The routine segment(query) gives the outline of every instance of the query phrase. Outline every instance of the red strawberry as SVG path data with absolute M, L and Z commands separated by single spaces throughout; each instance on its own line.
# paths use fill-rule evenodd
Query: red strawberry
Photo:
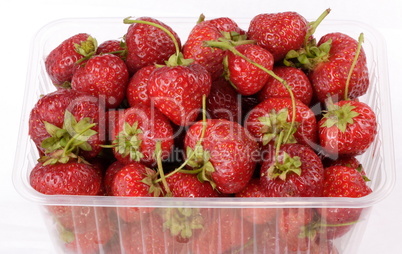
M 356 198 L 366 196 L 372 192 L 371 188 L 366 184 L 367 179 L 364 178 L 359 171 L 354 168 L 343 166 L 332 166 L 325 168 L 325 175 L 323 195 L 325 197 L 349 197 Z M 328 208 L 326 212 L 328 213 L 325 217 L 328 223 L 340 223 L 351 222 L 356 221 L 359 217 L 360 212 L 356 213 L 352 211 L 361 211 L 361 209 L 350 209 L 336 208 L 332 209 Z
M 111 194 L 114 196 L 123 196 L 146 197 L 158 197 L 162 195 L 161 189 L 158 184 L 154 182 L 156 177 L 156 172 L 140 163 L 132 162 L 133 163 L 127 164 L 114 174 L 111 187 Z M 120 218 L 127 222 L 133 222 L 141 220 L 142 217 L 154 210 L 154 208 L 142 207 L 118 207 L 117 212 Z
M 211 90 L 209 95 L 207 98 L 206 107 L 208 115 L 208 118 L 224 119 L 235 122 L 241 123 L 242 119 L 242 111 L 241 107 L 242 103 L 242 98 L 237 92 L 231 85 L 228 81 L 223 78 L 218 78 L 212 82 Z
M 112 145 L 114 154 L 116 159 L 125 164 L 133 162 L 141 162 L 148 166 L 152 166 L 156 165 L 155 151 L 157 142 L 161 140 L 162 160 L 168 158 L 173 148 L 173 129 L 168 119 L 156 109 L 145 106 L 138 105 L 124 110 L 122 114 L 118 114 L 115 125 L 112 127 L 113 139 Z
M 128 102 L 130 106 L 134 106 L 140 104 L 144 105 L 151 106 L 151 99 L 149 98 L 148 87 L 148 81 L 151 74 L 157 67 L 155 65 L 151 65 L 142 68 L 137 71 L 131 78 L 128 84 L 127 89 L 126 97 Z
M 356 101 L 345 100 L 334 104 L 328 104 L 328 110 L 318 124 L 319 126 L 319 135 L 321 148 L 331 156 L 345 155 L 352 156 L 364 153 L 369 147 L 374 140 L 377 132 L 377 127 L 376 116 L 373 110 L 365 103 Z
M 99 44 L 99 45 L 96 52 L 97 55 L 104 54 L 108 54 L 108 53 L 117 55 L 118 56 L 123 60 L 127 59 L 126 58 L 127 51 L 126 50 L 126 46 L 124 41 L 116 40 L 107 40 Z
M 253 231 L 253 225 L 250 223 L 242 219 L 240 215 L 241 209 L 223 209 L 209 209 L 211 210 L 208 214 L 208 222 L 202 230 L 198 238 L 189 243 L 191 249 L 190 253 L 198 253 L 202 254 L 213 253 L 235 253 L 239 252 L 252 241 Z
M 262 66 L 268 70 L 272 70 L 274 62 L 274 58 L 270 52 L 259 46 L 254 44 L 245 44 L 234 47 L 242 56 L 236 54 L 231 51 L 228 51 L 224 62 L 225 68 L 225 75 L 226 77 L 241 95 L 249 95 L 256 94 L 265 84 L 270 76 L 268 73 L 244 59 L 244 56 L 252 61 Z
M 309 224 L 313 221 L 314 215 L 313 209 L 309 208 L 284 208 L 280 210 L 277 228 L 279 232 L 279 245 L 282 253 L 302 253 L 309 250 L 311 243 L 315 241 L 316 237 L 315 235 L 309 235 L 308 228 Z
M 202 99 L 203 95 L 208 96 L 211 86 L 211 77 L 204 67 L 195 63 L 185 66 L 181 65 L 177 66 L 166 66 L 158 68 L 150 75 L 148 82 L 148 89 L 149 95 L 156 108 L 170 119 L 174 124 L 184 126 L 191 124 L 197 117 L 202 106 Z
M 101 252 L 106 244 L 111 240 L 114 234 L 113 229 L 108 226 L 100 224 L 99 227 L 94 230 L 86 232 L 80 233 L 76 233 L 65 230 L 61 230 L 59 237 L 64 243 L 65 248 L 69 252 L 76 253 L 89 254 L 93 254 Z
M 314 88 L 315 93 L 319 101 L 323 102 L 329 97 L 331 97 L 333 101 L 337 101 L 345 97 L 345 90 L 349 72 L 355 57 L 359 42 L 347 35 L 342 33 L 330 33 L 322 37 L 318 43 L 318 46 L 331 41 L 331 46 L 329 52 L 327 61 L 323 61 L 317 64 L 310 72 L 309 77 Z M 354 99 L 366 93 L 369 85 L 369 76 L 365 53 L 362 47 L 352 73 L 348 87 L 348 92 L 347 97 L 350 99 Z
M 247 34 L 250 40 L 255 40 L 257 44 L 271 52 L 275 61 L 279 61 L 284 58 L 287 53 L 291 50 L 296 50 L 302 47 L 304 42 L 308 27 L 308 21 L 302 16 L 295 12 L 283 12 L 281 13 L 266 13 L 257 15 L 251 20 Z
M 97 43 L 95 39 L 88 34 L 84 33 L 80 33 L 66 39 L 49 53 L 45 60 L 45 67 L 48 75 L 53 83 L 56 87 L 61 87 L 66 82 L 70 82 L 73 74 L 75 64 L 80 60 L 84 58 L 93 55 L 96 51 Z
M 176 242 L 172 236 L 168 232 L 164 230 L 162 217 L 155 213 L 150 213 L 152 214 L 147 214 L 142 217 L 141 221 L 136 222 L 127 224 L 123 224 L 121 228 L 121 239 L 120 237 L 121 245 L 124 249 L 123 253 L 130 254 L 146 254 L 150 253 L 154 254 L 161 253 L 180 253 L 180 251 L 182 244 Z
M 291 128 L 291 124 L 293 115 L 293 107 L 291 98 L 276 98 L 272 97 L 265 100 L 253 108 L 246 117 L 245 122 L 245 126 L 251 135 L 255 137 L 260 142 L 264 144 L 277 140 L 278 135 L 284 130 L 286 136 L 291 131 L 290 137 L 286 142 L 296 142 L 308 145 L 314 145 L 317 140 L 317 124 L 315 115 L 311 109 L 300 101 L 296 99 L 295 102 L 296 105 L 295 110 L 296 113 L 295 118 L 294 128 Z
M 278 154 L 275 149 L 271 149 L 265 157 L 261 167 L 261 184 L 263 187 L 266 195 L 272 197 L 317 197 L 322 195 L 323 188 L 324 172 L 323 164 L 317 154 L 310 147 L 299 144 L 285 144 L 280 147 Z
M 39 99 L 31 111 L 29 119 L 29 134 L 39 150 L 43 154 L 50 154 L 59 150 L 65 149 L 70 140 L 75 136 L 75 142 L 70 142 L 68 149 L 71 149 L 75 155 L 81 155 L 87 159 L 95 157 L 100 153 L 102 149 L 100 145 L 104 143 L 105 137 L 101 126 L 99 126 L 104 120 L 104 109 L 97 98 L 87 94 L 69 89 L 60 89 L 45 95 Z M 78 132 L 86 135 L 76 136 Z M 81 132 L 88 128 L 88 132 Z
M 256 164 L 256 160 L 254 156 L 258 156 L 258 144 L 248 135 L 243 127 L 237 123 L 221 119 L 209 119 L 204 123 L 206 124 L 204 137 L 201 137 L 204 121 L 197 122 L 190 127 L 186 134 L 185 141 L 186 153 L 186 157 L 193 156 L 188 165 L 196 170 L 200 170 L 201 178 L 208 181 L 216 187 L 218 191 L 228 194 L 237 192 L 243 189 L 252 177 Z
M 356 157 L 352 156 L 342 156 L 335 159 L 336 160 L 331 160 L 331 158 L 326 157 L 323 162 L 325 167 L 336 166 L 345 166 L 353 168 L 360 172 L 363 177 L 367 177 L 366 174 L 366 173 L 362 165 L 358 159 Z
M 152 25 L 147 24 L 135 23 L 131 24 L 133 20 L 126 19 L 124 22 L 130 25 L 125 36 L 126 45 L 128 50 L 126 61 L 130 73 L 133 74 L 138 70 L 145 66 L 157 64 L 163 64 L 168 60 L 170 56 L 176 52 L 176 46 L 170 37 L 161 29 Z M 170 31 L 178 43 L 178 47 L 180 48 L 180 39 L 173 29 L 164 23 L 156 19 L 149 17 L 141 17 L 136 20 L 141 21 L 151 22 L 161 26 Z
M 332 166 L 325 168 L 325 172 L 323 196 L 326 197 L 344 197 L 357 198 L 369 195 L 372 191 L 366 182 L 367 178 L 363 176 L 357 169 L 344 166 Z M 316 211 L 321 215 L 322 219 L 325 223 L 326 227 L 323 228 L 327 231 L 321 232 L 321 233 L 334 238 L 341 236 L 350 230 L 359 220 L 363 211 L 363 208 L 321 208 Z
M 62 209 L 56 210 L 49 209 L 52 213 L 57 221 L 59 223 L 67 230 L 69 230 L 75 233 L 81 233 L 93 231 L 97 229 L 101 225 L 107 225 L 111 226 L 115 221 L 109 219 L 109 212 L 107 208 L 103 207 L 77 206 L 65 206 L 65 212 L 61 213 Z
M 120 57 L 112 54 L 106 54 L 102 55 L 98 55 L 93 57 L 78 67 L 73 76 L 71 85 L 72 89 L 88 93 L 98 97 L 105 102 L 105 106 L 108 108 L 114 108 L 120 105 L 123 100 L 124 99 L 129 76 L 126 65 Z
M 113 183 L 115 174 L 120 171 L 120 169 L 126 164 L 124 164 L 117 160 L 111 164 L 110 164 L 106 170 L 103 180 L 103 184 L 105 189 L 106 195 L 112 195 L 111 191 L 111 187 Z
M 259 224 L 263 224 L 271 222 L 277 214 L 277 209 L 273 208 L 244 208 L 242 212 L 242 217 L 246 220 L 254 224 L 254 225 Z M 260 184 L 260 179 L 256 178 L 250 180 L 250 181 L 244 189 L 234 195 L 237 197 L 267 197 L 264 187 Z
M 223 59 L 225 55 L 225 51 L 216 48 L 212 48 L 205 45 L 205 41 L 219 41 L 221 38 L 237 40 L 234 38 L 244 34 L 246 33 L 231 19 L 226 17 L 222 17 L 209 20 L 204 20 L 205 17 L 201 16 L 199 22 L 194 26 L 189 35 L 186 42 L 183 46 L 183 56 L 188 59 L 194 59 L 198 63 L 205 67 L 207 71 L 211 74 L 212 79 L 215 79 L 222 75 L 223 71 Z
M 45 165 L 41 162 L 37 163 L 30 174 L 30 185 L 36 190 L 41 193 L 49 195 L 96 195 L 99 193 L 101 186 L 101 178 L 94 168 L 90 165 L 73 161 L 70 161 L 66 163 L 60 163 Z
M 173 197 L 218 197 L 219 193 L 211 187 L 213 186 L 207 182 L 202 182 L 198 179 L 196 175 L 178 172 L 167 178 L 166 178 L 168 185 Z
M 313 89 L 309 79 L 305 73 L 300 69 L 294 67 L 282 66 L 277 66 L 273 68 L 273 72 L 278 76 L 284 79 L 292 90 L 295 98 L 299 100 L 305 104 L 305 105 L 309 106 L 313 95 Z M 261 90 L 258 95 L 259 100 L 262 101 L 268 98 L 273 97 L 290 97 L 289 92 L 282 83 L 273 77 L 269 77 L 269 79 Z

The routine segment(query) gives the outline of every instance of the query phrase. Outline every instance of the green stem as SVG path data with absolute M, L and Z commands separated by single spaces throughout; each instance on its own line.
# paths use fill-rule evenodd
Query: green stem
M 329 8 L 328 7 L 318 18 L 318 19 L 314 21 L 309 23 L 309 27 L 307 33 L 305 37 L 304 44 L 304 48 L 305 46 L 306 50 L 309 50 L 308 43 L 310 41 L 311 37 L 315 32 L 320 23 L 324 20 L 326 16 L 330 13 L 331 9 Z
M 160 29 L 168 35 L 172 40 L 174 44 L 176 51 L 176 52 L 177 57 L 180 53 L 180 47 L 174 35 L 166 28 L 160 25 L 153 22 L 146 21 L 142 20 L 132 20 L 131 17 L 128 17 L 123 20 L 124 25 L 125 24 L 131 24 L 136 23 L 150 25 Z
M 282 130 L 279 134 L 279 136 L 278 136 L 275 148 L 276 149 L 275 152 L 275 162 L 278 163 L 279 161 L 279 154 L 282 142 L 283 142 L 284 131 Z
M 358 44 L 354 58 L 350 69 L 347 77 L 344 94 L 344 100 L 348 100 L 349 86 L 351 77 L 354 69 L 357 63 L 360 52 L 361 52 L 362 44 L 364 41 L 364 34 L 362 33 L 360 33 L 358 40 Z
M 88 126 L 88 127 L 84 129 L 80 132 L 74 135 L 67 143 L 64 149 L 63 156 L 67 156 L 70 152 L 71 153 L 75 146 L 71 147 L 75 140 L 78 140 L 79 137 L 83 135 L 83 133 L 84 133 L 96 125 L 96 123 L 94 123 L 89 125 Z M 84 140 L 85 141 L 87 141 L 89 137 Z
M 156 144 L 156 155 L 158 171 L 160 178 L 155 181 L 155 183 L 161 181 L 166 191 L 166 196 L 172 196 L 171 191 L 167 183 L 162 164 L 162 160 L 161 155 L 162 154 L 161 141 L 157 141 Z
M 178 172 L 180 172 L 192 174 L 197 174 L 201 172 L 203 168 L 201 167 L 200 169 L 194 170 L 183 170 L 183 169 L 194 156 L 196 151 L 196 149 L 195 149 L 180 166 L 165 176 L 167 178 L 173 175 Z M 201 132 L 201 136 L 199 140 L 197 141 L 196 146 L 201 144 L 204 138 L 207 125 L 206 118 L 206 95 L 204 94 L 202 98 L 202 110 L 203 114 L 202 117 L 203 126 Z M 161 178 L 154 182 L 158 182 L 162 181 Z

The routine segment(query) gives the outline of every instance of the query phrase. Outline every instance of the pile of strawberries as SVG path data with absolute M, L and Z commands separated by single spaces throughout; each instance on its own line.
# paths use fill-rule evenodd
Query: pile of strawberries
M 356 157 L 365 152 L 374 140 L 377 130 L 376 116 L 370 107 L 358 99 L 367 92 L 370 83 L 365 54 L 362 46 L 363 35 L 359 39 L 334 31 L 316 39 L 313 32 L 330 11 L 326 10 L 315 22 L 309 22 L 297 12 L 260 14 L 251 19 L 247 30 L 243 30 L 230 18 L 225 17 L 206 20 L 202 15 L 183 44 L 173 28 L 154 18 L 144 17 L 136 19 L 126 18 L 123 22 L 128 28 L 121 41 L 112 39 L 97 45 L 96 39 L 87 33 L 72 35 L 51 51 L 45 61 L 46 72 L 57 89 L 40 97 L 29 115 L 29 134 L 41 154 L 29 178 L 33 188 L 44 194 L 153 197 L 318 197 L 361 197 L 371 193 L 364 170 Z M 80 253 L 97 252 L 109 242 L 123 243 L 125 253 L 135 253 L 140 250 L 152 253 L 178 247 L 198 253 L 223 253 L 258 248 L 274 251 L 310 251 L 314 253 L 337 253 L 331 241 L 348 232 L 359 220 L 362 209 L 338 208 L 317 209 L 309 208 L 257 209 L 201 209 L 118 208 L 113 213 L 93 207 L 50 207 L 50 211 L 57 220 L 67 247 Z M 117 241 L 114 231 L 118 231 L 111 217 L 124 221 L 123 230 L 129 232 Z M 211 241 L 209 236 L 219 233 L 223 237 L 219 242 Z M 229 238 L 238 232 L 240 226 L 242 239 Z M 253 237 L 253 227 L 259 227 L 258 237 Z M 136 241 L 136 236 L 151 242 Z M 266 225 L 276 225 L 277 230 Z

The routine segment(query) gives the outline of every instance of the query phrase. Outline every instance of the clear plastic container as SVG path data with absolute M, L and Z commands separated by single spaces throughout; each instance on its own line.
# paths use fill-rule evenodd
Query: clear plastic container
M 129 197 L 46 195 L 38 193 L 29 185 L 29 175 L 39 156 L 37 150 L 28 135 L 28 125 L 29 113 L 40 96 L 55 90 L 45 71 L 44 60 L 51 50 L 68 37 L 81 32 L 89 33 L 100 42 L 110 39 L 119 39 L 126 33 L 128 25 L 123 24 L 123 18 L 83 18 L 57 20 L 43 27 L 37 34 L 32 43 L 21 122 L 13 175 L 13 180 L 16 188 L 21 195 L 42 208 L 44 220 L 58 253 L 165 253 L 235 253 L 327 253 L 324 251 L 335 247 L 339 253 L 356 253 L 365 230 L 372 206 L 385 198 L 390 192 L 394 184 L 395 174 L 394 155 L 386 49 L 382 36 L 370 27 L 359 22 L 326 20 L 322 23 L 316 33 L 317 38 L 329 32 L 343 32 L 355 38 L 363 31 L 365 38 L 363 46 L 367 56 L 371 82 L 369 90 L 361 99 L 372 107 L 378 118 L 378 134 L 373 144 L 359 159 L 371 180 L 369 184 L 373 191 L 370 195 L 360 198 L 172 198 L 149 198 Z M 314 231 L 303 231 L 319 233 L 319 240 L 305 241 L 306 235 L 299 234 L 297 252 L 290 252 L 295 242 L 285 242 L 279 240 L 286 222 L 292 217 L 307 218 L 311 216 L 316 219 L 317 210 L 322 210 L 325 214 L 325 208 L 344 208 L 363 211 L 358 221 L 344 230 L 333 230 L 319 220 L 314 223 Z M 184 42 L 197 18 L 157 18 L 173 28 Z M 204 228 L 193 230 L 193 238 L 188 243 L 181 243 L 179 237 L 173 237 L 170 230 L 166 229 L 171 221 L 180 226 L 192 224 L 194 228 L 200 223 Z M 247 29 L 249 20 L 245 18 L 238 19 L 233 18 L 243 29 Z M 262 223 L 266 216 L 271 218 L 269 223 Z M 132 223 L 124 214 L 131 216 Z

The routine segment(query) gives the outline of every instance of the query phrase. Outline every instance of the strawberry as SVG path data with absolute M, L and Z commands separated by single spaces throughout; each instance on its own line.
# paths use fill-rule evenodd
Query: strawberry
M 161 140 L 161 146 L 163 155 L 161 160 L 168 158 L 173 148 L 173 129 L 168 118 L 155 109 L 145 106 L 137 105 L 123 110 L 122 114 L 119 114 L 114 126 L 112 127 L 113 139 L 111 147 L 113 147 L 113 153 L 116 159 L 125 164 L 133 162 L 141 162 L 148 166 L 152 166 L 156 165 L 155 148 L 156 150 L 156 142 Z
M 330 42 L 330 49 L 326 60 L 320 62 L 313 67 L 309 74 L 309 77 L 314 88 L 315 94 L 320 102 L 324 102 L 330 96 L 334 102 L 344 98 L 345 98 L 348 76 L 360 42 L 345 34 L 337 32 L 339 33 L 330 33 L 323 36 L 318 42 L 318 46 Z M 348 87 L 347 96 L 350 99 L 354 99 L 366 93 L 369 85 L 369 77 L 366 56 L 362 47 L 361 49 L 351 75 Z
M 106 170 L 103 180 L 103 184 L 105 188 L 106 195 L 112 195 L 111 192 L 111 186 L 112 186 L 115 174 L 120 171 L 120 169 L 126 164 L 121 163 L 120 161 L 116 160 L 116 161 L 110 164 Z
M 104 54 L 91 57 L 89 60 L 79 66 L 72 77 L 71 85 L 72 89 L 88 93 L 98 97 L 105 102 L 105 106 L 108 108 L 114 108 L 120 105 L 123 100 L 124 99 L 129 76 L 126 65 L 120 57 L 112 54 Z
M 376 116 L 373 110 L 366 104 L 362 102 L 347 100 L 343 100 L 334 104 L 328 103 L 328 110 L 318 124 L 320 144 L 325 153 L 327 153 L 331 156 L 345 155 L 352 156 L 364 153 L 369 147 L 374 140 L 377 132 L 377 127 Z
M 86 232 L 78 233 L 71 232 L 67 230 L 61 230 L 59 234 L 60 239 L 64 242 L 64 246 L 67 251 L 73 253 L 91 254 L 98 253 L 102 251 L 104 246 L 111 240 L 114 234 L 113 229 L 107 226 L 100 224 L 100 227 L 94 230 Z
M 61 43 L 49 53 L 45 60 L 45 67 L 47 72 L 53 84 L 57 87 L 62 87 L 65 82 L 70 82 L 74 71 L 74 67 L 77 62 L 85 57 L 89 57 L 95 53 L 97 49 L 97 43 L 95 39 L 86 33 L 79 33 L 68 38 Z
M 38 162 L 30 173 L 30 185 L 36 190 L 41 193 L 49 195 L 96 195 L 99 193 L 101 186 L 101 178 L 99 175 L 91 165 L 70 160 L 70 161 L 66 163 L 46 164 Z
M 219 193 L 215 190 L 212 187 L 208 182 L 203 182 L 199 181 L 196 175 L 178 172 L 171 176 L 166 178 L 168 185 L 173 197 L 218 197 Z
M 325 168 L 323 196 L 326 197 L 344 197 L 357 198 L 369 195 L 372 191 L 370 187 L 366 183 L 368 179 L 361 174 L 357 169 L 345 166 L 338 165 L 336 166 L 332 166 Z M 325 224 L 324 230 L 321 233 L 330 237 L 335 238 L 342 236 L 352 228 L 359 220 L 363 212 L 363 208 L 322 208 L 317 210 Z
M 270 222 L 274 219 L 277 214 L 277 209 L 271 208 L 244 208 L 242 213 L 242 217 L 246 220 L 254 224 L 254 225 L 259 224 L 265 224 Z M 237 197 L 267 197 L 265 190 L 261 183 L 259 178 L 252 178 L 246 187 L 239 192 L 234 195 Z
M 102 130 L 102 126 L 98 126 L 104 121 L 104 109 L 97 98 L 88 94 L 69 89 L 59 89 L 40 98 L 30 112 L 29 121 L 29 135 L 41 153 L 49 155 L 60 150 L 67 149 L 66 154 L 72 152 L 76 155 L 81 155 L 87 159 L 96 157 L 102 150 L 101 146 L 104 142 L 105 138 Z
M 199 170 L 201 179 L 208 181 L 219 191 L 226 194 L 235 193 L 243 189 L 252 177 L 256 163 L 255 156 L 259 153 L 257 143 L 247 134 L 245 129 L 238 123 L 220 119 L 209 119 L 205 121 L 199 121 L 192 125 L 186 133 L 185 142 L 186 156 L 190 158 L 189 166 L 195 170 Z M 203 127 L 205 130 L 205 134 L 202 138 Z M 206 127 L 204 128 L 204 122 Z
M 289 136 L 285 142 L 292 143 L 296 142 L 308 145 L 314 145 L 317 140 L 317 123 L 315 115 L 311 109 L 300 101 L 296 99 L 294 108 L 291 98 L 276 98 L 272 97 L 265 100 L 253 108 L 246 117 L 245 122 L 245 126 L 250 134 L 255 137 L 258 141 L 264 145 L 272 141 L 276 141 L 281 132 Z M 295 121 L 292 127 L 291 125 L 293 116 L 295 117 Z M 296 114 L 292 113 L 294 109 Z
M 301 48 L 304 42 L 308 27 L 308 21 L 302 16 L 295 12 L 284 12 L 280 13 L 265 13 L 255 16 L 250 22 L 248 32 L 247 30 L 248 39 L 254 40 L 262 47 L 271 52 L 274 58 L 275 62 L 282 60 L 289 51 Z
M 309 224 L 313 221 L 314 215 L 313 209 L 309 208 L 284 208 L 280 210 L 280 214 L 279 214 L 277 230 L 279 231 L 279 246 L 282 251 L 279 253 L 302 253 L 309 250 L 311 244 L 316 238 L 315 234 L 310 235 L 308 229 Z
M 140 69 L 131 77 L 127 87 L 126 96 L 128 102 L 130 106 L 134 106 L 140 104 L 144 105 L 151 106 L 151 98 L 149 98 L 148 87 L 148 81 L 151 74 L 156 68 L 154 64 Z
M 198 63 L 205 67 L 208 72 L 210 73 L 213 80 L 222 75 L 223 71 L 223 59 L 225 54 L 224 50 L 211 48 L 204 44 L 205 41 L 218 41 L 222 39 L 231 40 L 236 40 L 241 38 L 245 33 L 237 24 L 235 21 L 227 17 L 222 17 L 209 20 L 205 20 L 205 17 L 201 14 L 200 19 L 190 32 L 186 42 L 183 46 L 183 56 L 188 59 L 193 59 Z
M 152 197 L 158 197 L 162 195 L 161 188 L 158 183 L 154 183 L 156 176 L 156 172 L 153 170 L 140 163 L 132 162 L 132 163 L 124 165 L 119 171 L 115 173 L 111 183 L 110 189 L 111 195 L 116 196 Z M 139 221 L 145 215 L 153 211 L 155 208 L 145 207 L 118 207 L 117 213 L 121 219 L 127 222 L 132 222 Z
M 366 196 L 372 192 L 371 188 L 367 184 L 367 178 L 364 178 L 358 170 L 354 168 L 343 166 L 332 166 L 325 168 L 325 174 L 323 194 L 324 197 L 349 197 L 356 198 Z M 328 208 L 326 212 L 328 213 L 325 217 L 328 223 L 340 223 L 351 222 L 356 221 L 359 217 L 361 209 L 332 208 Z
M 265 194 L 270 197 L 317 197 L 322 195 L 323 188 L 324 172 L 323 164 L 318 156 L 310 147 L 299 144 L 285 144 L 280 146 L 279 152 L 272 148 L 266 155 L 261 167 L 261 185 L 263 186 Z
M 193 63 L 186 66 L 182 65 L 174 66 L 166 66 L 158 68 L 153 71 L 148 80 L 148 91 L 153 103 L 158 110 L 168 117 L 171 121 L 177 125 L 186 126 L 190 125 L 197 117 L 200 111 L 202 104 L 202 99 L 203 95 L 208 96 L 211 86 L 211 77 L 204 67 L 197 63 Z
M 159 187 L 151 182 L 154 180 L 156 172 L 152 169 L 148 168 L 142 164 L 136 162 L 132 162 L 132 163 L 124 165 L 118 172 L 116 172 L 112 182 L 111 191 L 112 195 L 117 196 L 135 196 L 137 197 L 142 196 L 146 197 L 155 196 L 160 196 L 160 191 L 156 188 Z
M 306 105 L 309 106 L 313 96 L 313 89 L 310 81 L 307 75 L 300 69 L 294 67 L 282 66 L 276 66 L 272 69 L 274 73 L 285 80 L 292 90 L 295 98 L 299 100 Z M 283 84 L 273 77 L 269 77 L 268 80 L 258 94 L 258 99 L 261 101 L 271 97 L 290 97 L 288 90 L 284 86 Z
M 125 60 L 127 52 L 125 43 L 124 41 L 116 40 L 107 40 L 98 45 L 96 52 L 97 55 L 106 54 L 108 53 L 117 55 L 118 56 L 123 60 Z
M 241 214 L 241 209 L 228 209 L 223 208 L 219 209 L 209 209 L 211 210 L 208 214 L 207 218 L 209 218 L 208 222 L 202 230 L 198 238 L 189 243 L 191 249 L 190 253 L 198 253 L 202 254 L 213 253 L 236 253 L 241 252 L 242 248 L 251 243 L 253 234 L 253 225 L 250 223 L 242 219 Z M 220 236 L 218 237 L 210 237 L 212 236 Z
M 225 72 L 225 76 L 241 95 L 249 95 L 256 94 L 265 84 L 270 76 L 263 70 L 257 67 L 244 59 L 244 56 L 253 61 L 261 65 L 268 70 L 272 70 L 274 62 L 273 55 L 268 51 L 258 45 L 252 44 L 244 44 L 234 47 L 238 52 L 243 55 L 242 57 L 229 50 L 224 60 Z
M 96 230 L 99 225 L 109 225 L 110 227 L 113 225 L 114 221 L 109 218 L 109 212 L 107 208 L 103 207 L 77 206 L 65 206 L 65 212 L 61 213 L 62 209 L 57 210 L 53 209 L 49 209 L 54 217 L 60 225 L 62 225 L 65 229 L 75 233 L 82 233 Z
M 125 19 L 123 22 L 130 25 L 125 35 L 125 39 L 127 50 L 127 55 L 126 62 L 129 71 L 132 75 L 138 70 L 145 66 L 157 64 L 162 64 L 169 59 L 170 56 L 175 53 L 176 49 L 181 47 L 180 39 L 175 31 L 169 26 L 157 19 L 149 17 L 141 17 L 136 20 Z M 162 30 L 156 26 L 144 23 L 139 23 L 142 21 L 149 22 L 161 26 L 169 31 L 178 43 L 178 45 L 175 45 L 170 36 Z
M 124 250 L 122 253 L 130 254 L 149 253 L 180 253 L 180 248 L 182 245 L 176 242 L 172 236 L 164 230 L 162 218 L 156 213 L 150 213 L 152 214 L 147 214 L 142 217 L 141 221 L 136 222 L 127 224 L 123 224 L 121 228 L 121 239 L 120 237 L 121 245 Z
M 211 90 L 206 102 L 206 109 L 208 114 L 208 118 L 224 119 L 235 122 L 241 123 L 242 119 L 242 111 L 241 107 L 242 103 L 242 99 L 241 97 L 228 81 L 223 78 L 218 78 L 212 82 Z

